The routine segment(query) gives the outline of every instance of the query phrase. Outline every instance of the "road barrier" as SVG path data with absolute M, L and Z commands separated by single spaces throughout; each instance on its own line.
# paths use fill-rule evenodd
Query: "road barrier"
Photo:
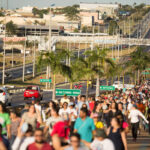
M 25 91 L 25 87 L 15 87 L 13 88 L 7 88 L 8 92 L 12 94 L 24 92 L 22 91 Z

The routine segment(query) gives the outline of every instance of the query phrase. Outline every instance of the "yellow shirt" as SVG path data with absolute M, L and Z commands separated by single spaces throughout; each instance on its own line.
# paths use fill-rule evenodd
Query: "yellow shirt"
M 99 128 L 104 128 L 104 127 L 103 123 L 99 121 L 100 122 L 96 122 L 95 125 L 96 128 L 101 129 Z

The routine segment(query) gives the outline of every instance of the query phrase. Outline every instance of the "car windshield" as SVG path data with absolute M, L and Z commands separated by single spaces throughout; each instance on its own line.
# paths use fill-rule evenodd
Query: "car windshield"
M 28 86 L 26 90 L 38 90 L 38 88 L 34 86 L 29 86 L 29 88 Z

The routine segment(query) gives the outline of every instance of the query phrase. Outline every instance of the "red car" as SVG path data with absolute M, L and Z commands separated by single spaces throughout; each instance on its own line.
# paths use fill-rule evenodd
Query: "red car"
M 40 100 L 44 99 L 43 98 L 43 94 L 42 89 L 41 91 L 39 86 L 28 86 L 25 91 L 24 94 L 24 100 L 26 100 L 30 98 L 34 98 Z

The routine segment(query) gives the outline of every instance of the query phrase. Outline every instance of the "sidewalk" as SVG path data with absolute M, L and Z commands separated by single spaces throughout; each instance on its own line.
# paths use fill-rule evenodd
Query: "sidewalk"
M 150 150 L 150 136 L 147 132 L 143 131 L 142 131 L 140 136 L 139 134 L 136 142 L 133 142 L 132 140 L 131 131 L 127 137 L 128 141 L 128 150 Z

